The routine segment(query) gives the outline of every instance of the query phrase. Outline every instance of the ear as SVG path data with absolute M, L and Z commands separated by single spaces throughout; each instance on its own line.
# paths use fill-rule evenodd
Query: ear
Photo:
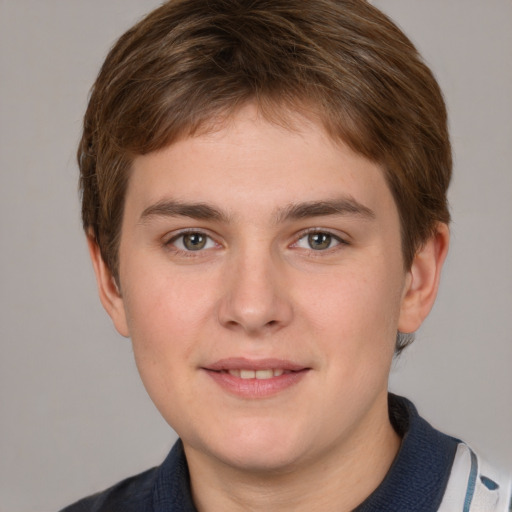
M 99 247 L 93 234 L 89 233 L 87 236 L 88 247 L 96 278 L 100 300 L 104 308 L 111 318 L 117 331 L 124 337 L 128 337 L 129 333 L 123 299 L 118 286 L 110 270 L 104 261 Z
M 449 227 L 443 223 L 439 223 L 436 228 L 436 232 L 416 253 L 410 270 L 407 274 L 403 297 L 399 316 L 398 331 L 405 333 L 412 333 L 418 329 L 431 310 L 437 295 L 442 267 L 448 251 L 449 241 Z

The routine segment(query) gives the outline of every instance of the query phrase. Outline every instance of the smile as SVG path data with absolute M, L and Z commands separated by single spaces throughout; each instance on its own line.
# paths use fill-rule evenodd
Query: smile
M 252 379 L 265 380 L 270 379 L 274 377 L 278 377 L 286 373 L 290 373 L 289 371 L 282 369 L 263 369 L 259 370 L 241 369 L 232 369 L 228 370 L 223 370 L 228 373 L 229 375 L 243 379 Z
M 292 388 L 304 379 L 311 369 L 288 361 L 276 359 L 250 360 L 243 358 L 228 358 L 202 368 L 206 374 L 225 392 L 243 399 L 260 399 L 277 395 L 286 390 Z

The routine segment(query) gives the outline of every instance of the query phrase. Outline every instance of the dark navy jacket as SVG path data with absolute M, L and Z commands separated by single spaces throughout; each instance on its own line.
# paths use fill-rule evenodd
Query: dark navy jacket
M 405 399 L 391 394 L 389 398 L 390 418 L 395 429 L 404 438 L 400 450 L 385 479 L 380 485 L 354 512 L 435 512 L 439 507 L 447 484 L 458 443 L 456 439 L 438 432 L 419 416 L 413 404 Z M 62 510 L 61 512 L 197 512 L 191 497 L 189 474 L 182 443 L 178 440 L 161 466 L 122 481 L 105 491 L 86 498 Z

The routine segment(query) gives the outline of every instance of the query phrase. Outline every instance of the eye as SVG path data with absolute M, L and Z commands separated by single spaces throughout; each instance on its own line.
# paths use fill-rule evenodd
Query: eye
M 200 251 L 206 249 L 214 248 L 216 245 L 214 241 L 207 235 L 201 232 L 186 232 L 188 233 L 183 233 L 171 239 L 167 244 L 173 246 L 179 250 L 188 252 L 193 251 Z
M 330 249 L 344 242 L 339 238 L 327 232 L 317 231 L 313 231 L 315 232 L 310 232 L 301 237 L 294 245 L 301 248 L 319 251 Z

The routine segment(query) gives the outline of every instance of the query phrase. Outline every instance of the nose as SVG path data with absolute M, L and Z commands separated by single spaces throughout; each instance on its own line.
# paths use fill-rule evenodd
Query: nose
M 255 337 L 277 331 L 289 324 L 293 316 L 293 310 L 285 277 L 282 266 L 270 254 L 263 251 L 253 251 L 251 255 L 246 250 L 237 257 L 232 259 L 226 269 L 222 296 L 219 306 L 219 321 L 226 328 L 243 332 L 251 336 Z

